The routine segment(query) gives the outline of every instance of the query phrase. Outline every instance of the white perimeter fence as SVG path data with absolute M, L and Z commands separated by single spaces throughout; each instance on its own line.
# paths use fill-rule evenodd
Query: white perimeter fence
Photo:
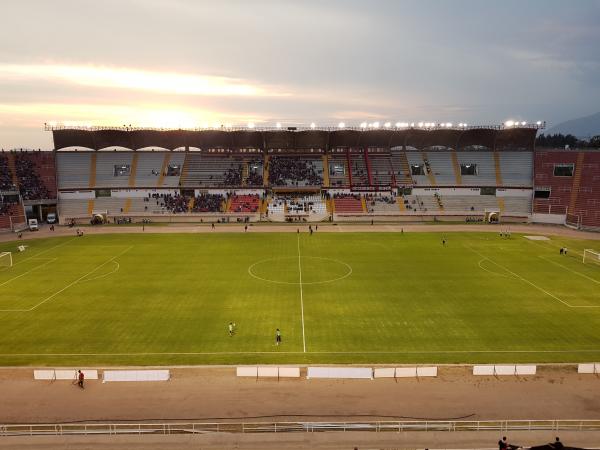
M 238 422 L 204 423 L 187 422 L 177 423 L 115 423 L 71 424 L 0 425 L 0 436 L 66 435 L 109 435 L 132 434 L 153 434 L 168 435 L 172 434 L 245 433 L 299 432 L 350 431 L 392 432 L 439 431 L 451 432 L 468 431 L 497 431 L 501 432 L 514 431 L 600 431 L 600 420 L 506 420 L 504 421 L 394 421 L 326 422 Z

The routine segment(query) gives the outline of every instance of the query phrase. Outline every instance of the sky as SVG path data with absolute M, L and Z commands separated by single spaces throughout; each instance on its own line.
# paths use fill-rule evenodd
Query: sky
M 45 123 L 87 126 L 118 125 L 191 128 L 220 125 L 293 126 L 335 126 L 340 122 L 357 127 L 361 122 L 444 122 L 476 124 L 498 124 L 507 120 L 544 121 L 549 125 L 600 111 L 600 0 L 440 0 L 390 1 L 264 0 L 209 1 L 193 0 L 2 0 L 2 25 L 0 29 L 0 148 L 52 148 L 51 133 L 43 131 Z

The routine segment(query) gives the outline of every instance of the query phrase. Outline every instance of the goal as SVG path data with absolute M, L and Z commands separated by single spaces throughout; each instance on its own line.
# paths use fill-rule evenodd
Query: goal
M 0 252 L 0 267 L 12 267 L 13 264 L 12 259 L 12 253 L 10 252 Z
M 584 249 L 583 256 L 583 264 L 592 262 L 598 264 L 600 264 L 600 252 L 598 251 L 593 250 L 589 249 Z

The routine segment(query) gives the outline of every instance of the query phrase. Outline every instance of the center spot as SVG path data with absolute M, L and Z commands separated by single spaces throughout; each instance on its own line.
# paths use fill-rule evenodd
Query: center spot
M 329 258 L 309 256 L 300 256 L 300 262 L 298 256 L 290 256 L 292 257 L 272 258 L 259 261 L 251 265 L 248 269 L 248 273 L 253 277 L 262 281 L 281 284 L 300 284 L 300 271 L 302 275 L 302 285 L 329 283 L 347 278 L 352 272 L 352 267 L 345 262 Z

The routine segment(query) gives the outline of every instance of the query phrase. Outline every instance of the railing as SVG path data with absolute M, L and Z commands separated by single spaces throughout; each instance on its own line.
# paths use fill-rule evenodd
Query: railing
M 319 432 L 331 431 L 412 432 L 444 431 L 448 432 L 467 431 L 498 431 L 502 432 L 513 431 L 600 431 L 600 420 L 511 420 L 495 421 L 409 421 L 347 422 L 231 422 L 209 423 L 194 422 L 150 423 L 80 423 L 58 424 L 0 425 L 0 436 L 66 435 L 161 434 L 165 435 L 178 434 L 233 433 Z

